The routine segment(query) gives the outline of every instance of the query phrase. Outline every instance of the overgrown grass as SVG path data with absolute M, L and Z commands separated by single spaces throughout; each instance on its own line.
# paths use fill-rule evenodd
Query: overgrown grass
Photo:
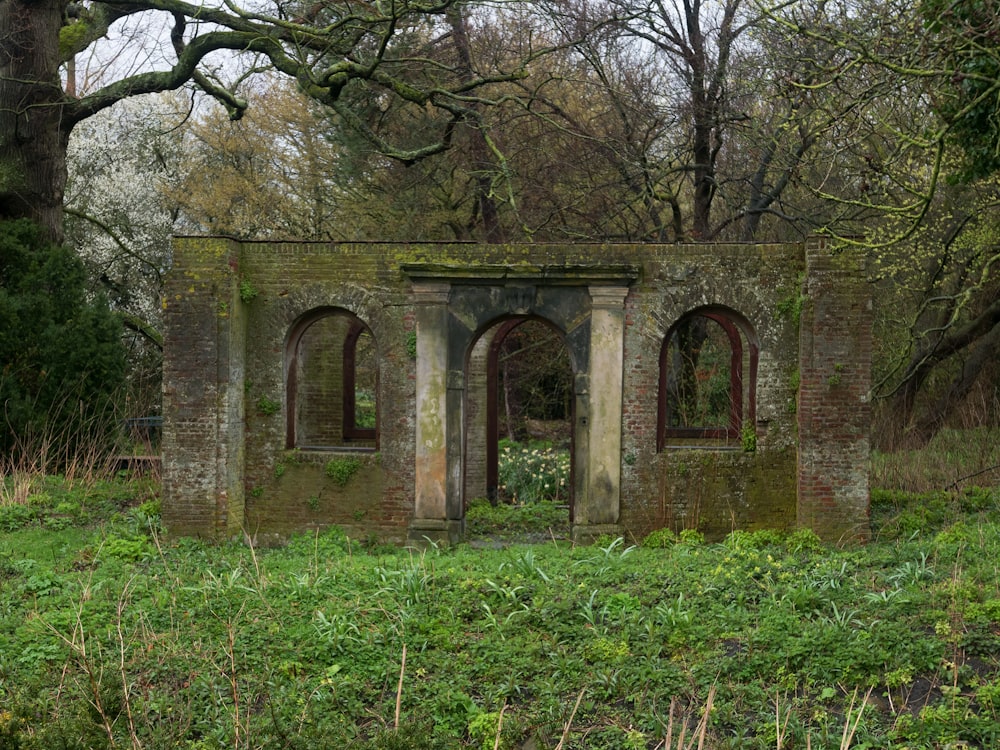
M 421 551 L 362 547 L 336 530 L 294 538 L 285 548 L 269 550 L 161 538 L 149 485 L 110 482 L 85 493 L 50 479 L 25 505 L 31 514 L 7 517 L 0 531 L 0 748 L 561 748 L 679 748 L 701 737 L 706 748 L 893 748 L 996 747 L 1000 740 L 1000 498 L 994 490 L 924 496 L 879 494 L 875 504 L 876 541 L 864 547 L 832 550 L 807 533 L 734 533 L 721 544 L 703 544 L 694 534 L 635 549 L 616 539 L 596 548 L 551 543 L 486 551 L 465 546 Z
M 924 449 L 889 453 L 875 452 L 872 457 L 871 478 L 874 487 L 920 493 L 941 490 L 959 490 L 972 486 L 1000 486 L 1000 428 L 980 428 L 971 429 L 945 429 L 940 431 Z

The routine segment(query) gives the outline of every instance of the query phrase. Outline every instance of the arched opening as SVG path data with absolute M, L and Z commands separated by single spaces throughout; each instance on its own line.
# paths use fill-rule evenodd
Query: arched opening
M 376 342 L 369 327 L 351 312 L 338 308 L 321 308 L 304 315 L 290 330 L 286 346 L 286 447 L 313 450 L 353 449 L 376 450 L 378 446 L 378 360 Z
M 755 430 L 756 408 L 755 394 L 759 346 L 756 335 L 748 321 L 736 312 L 722 307 L 704 307 L 685 314 L 669 330 L 661 346 L 658 409 L 658 450 L 671 444 L 695 441 L 721 445 L 735 444 L 748 437 L 747 430 Z
M 464 446 L 466 471 L 464 492 L 468 534 L 493 533 L 489 523 L 479 523 L 477 507 L 489 506 L 494 511 L 482 514 L 503 531 L 515 534 L 545 533 L 560 537 L 568 534 L 573 515 L 573 429 L 575 409 L 574 378 L 575 367 L 561 331 L 550 323 L 537 317 L 521 316 L 501 320 L 484 330 L 470 349 L 466 364 L 466 417 Z

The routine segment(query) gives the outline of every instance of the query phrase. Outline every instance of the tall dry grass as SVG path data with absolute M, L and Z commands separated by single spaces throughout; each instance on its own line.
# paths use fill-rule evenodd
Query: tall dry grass
M 0 455 L 0 505 L 24 504 L 45 476 L 60 475 L 68 483 L 90 485 L 115 473 L 121 464 L 121 456 L 150 455 L 157 449 L 144 435 L 130 432 L 127 427 L 129 403 L 112 401 L 103 409 L 72 422 L 70 426 L 57 427 L 58 420 L 44 421 L 41 427 L 20 434 L 12 433 L 12 448 L 5 454 Z M 12 430 L 10 424 L 0 415 L 5 429 Z

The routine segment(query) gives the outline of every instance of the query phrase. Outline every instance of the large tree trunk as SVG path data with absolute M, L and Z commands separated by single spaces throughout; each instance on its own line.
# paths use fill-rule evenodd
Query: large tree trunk
M 470 109 L 477 114 L 476 122 L 468 123 L 470 130 L 470 154 L 477 192 L 477 210 L 473 215 L 473 222 L 477 217 L 482 220 L 486 242 L 490 244 L 500 244 L 507 240 L 500 221 L 498 207 L 493 192 L 493 174 L 497 168 L 491 157 L 483 129 L 484 125 L 481 116 L 481 107 L 474 105 Z M 473 80 L 471 44 L 468 35 L 466 19 L 461 9 L 452 5 L 447 15 L 452 31 L 452 37 L 458 60 L 457 71 L 460 79 L 465 82 Z
M 0 5 L 0 219 L 27 217 L 39 223 L 53 241 L 61 242 L 63 235 L 62 201 L 66 180 L 66 153 L 69 135 L 61 126 L 64 96 L 59 75 L 59 35 L 65 2 L 61 0 L 1 0 Z

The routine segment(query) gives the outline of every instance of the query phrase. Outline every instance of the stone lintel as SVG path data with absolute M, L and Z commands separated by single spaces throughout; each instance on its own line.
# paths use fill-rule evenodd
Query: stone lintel
M 509 282 L 518 284 L 528 282 L 553 286 L 592 286 L 627 287 L 639 277 L 639 267 L 631 264 L 579 265 L 508 265 L 490 264 L 474 266 L 436 263 L 411 263 L 402 265 L 402 271 L 414 284 L 414 290 L 431 282 L 447 282 L 457 285 L 504 286 Z

